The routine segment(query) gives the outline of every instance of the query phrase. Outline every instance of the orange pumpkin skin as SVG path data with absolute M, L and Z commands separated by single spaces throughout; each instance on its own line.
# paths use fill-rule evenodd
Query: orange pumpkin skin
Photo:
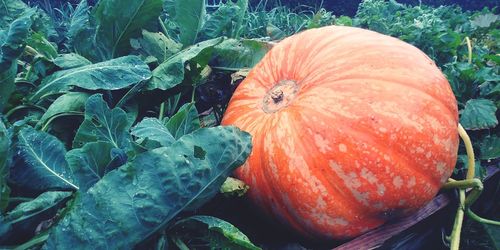
M 345 239 L 357 236 L 384 223 L 395 216 L 412 213 L 430 201 L 450 176 L 456 163 L 458 144 L 458 116 L 456 100 L 446 79 L 431 59 L 418 49 L 400 40 L 374 32 L 357 28 L 331 26 L 305 31 L 280 42 L 256 65 L 236 90 L 225 113 L 222 124 L 236 126 L 253 134 L 253 151 L 245 164 L 235 172 L 236 176 L 250 185 L 249 195 L 252 201 L 269 214 L 273 215 L 307 237 L 327 239 Z

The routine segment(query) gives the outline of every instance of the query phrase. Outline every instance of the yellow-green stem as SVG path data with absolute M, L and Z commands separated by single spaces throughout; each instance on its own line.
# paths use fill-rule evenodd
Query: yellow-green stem
M 458 132 L 463 141 L 465 145 L 466 151 L 468 158 L 468 168 L 467 172 L 466 179 L 470 179 L 474 178 L 475 174 L 475 158 L 473 149 L 472 144 L 470 138 L 461 124 L 458 124 Z
M 468 63 L 471 64 L 472 62 L 472 45 L 471 41 L 469 37 L 464 38 L 466 39 L 467 46 L 468 50 Z
M 162 102 L 160 106 L 160 109 L 158 118 L 160 121 L 163 120 L 165 107 L 165 102 Z
M 459 204 L 455 218 L 455 219 L 452 231 L 450 238 L 450 250 L 459 250 L 460 238 L 461 230 L 463 222 L 464 217 L 464 213 L 465 207 L 464 208 L 465 198 L 465 190 L 461 189 L 459 191 Z
M 491 220 L 483 218 L 474 213 L 469 207 L 466 211 L 466 212 L 469 217 L 469 218 L 473 219 L 478 222 L 480 223 L 489 224 L 491 225 L 500 226 L 500 222 L 498 221 Z
M 452 179 L 450 179 L 447 183 L 443 185 L 442 189 L 452 189 L 456 188 L 459 189 L 463 189 L 472 188 L 472 190 L 465 200 L 465 206 L 468 207 L 474 203 L 480 195 L 483 189 L 483 185 L 481 181 L 479 179 L 473 178 L 475 179 L 470 179 L 457 181 Z

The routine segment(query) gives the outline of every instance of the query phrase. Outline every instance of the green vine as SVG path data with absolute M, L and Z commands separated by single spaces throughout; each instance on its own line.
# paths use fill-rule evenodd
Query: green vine
M 483 189 L 483 185 L 480 179 L 475 178 L 475 158 L 471 140 L 463 127 L 460 123 L 458 126 L 458 133 L 464 142 L 468 159 L 468 166 L 466 179 L 457 181 L 450 178 L 448 182 L 442 187 L 445 189 L 459 189 L 459 204 L 455 218 L 455 220 L 450 237 L 450 250 L 459 250 L 461 228 L 462 228 L 464 216 L 466 214 L 472 219 L 480 223 L 485 223 L 495 225 L 500 225 L 500 222 L 495 221 L 482 218 L 471 211 L 470 207 L 479 197 Z M 472 190 L 466 197 L 466 190 L 471 188 Z

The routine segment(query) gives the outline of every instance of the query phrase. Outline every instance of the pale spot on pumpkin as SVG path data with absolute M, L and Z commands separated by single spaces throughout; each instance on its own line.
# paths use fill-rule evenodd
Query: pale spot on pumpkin
M 424 151 L 424 149 L 420 147 L 417 147 L 416 150 L 417 153 L 423 153 Z
M 369 205 L 368 200 L 369 193 L 364 193 L 357 190 L 361 185 L 361 183 L 357 177 L 357 175 L 354 171 L 348 174 L 343 171 L 341 166 L 335 162 L 333 161 L 329 161 L 329 165 L 332 170 L 344 181 L 344 185 L 350 190 L 355 199 L 364 205 L 367 206 Z
M 385 205 L 381 202 L 377 202 L 377 203 L 373 205 L 374 208 L 378 210 L 383 210 L 384 206 Z
M 346 226 L 348 225 L 348 221 L 343 218 L 335 218 L 325 213 L 317 212 L 313 214 L 312 215 L 312 216 L 316 222 L 317 222 L 321 225 L 336 226 Z
M 387 155 L 385 155 L 383 156 L 384 160 L 389 161 L 390 159 L 391 158 Z
M 325 139 L 319 134 L 315 134 L 314 136 L 315 144 L 319 149 L 319 150 L 321 153 L 325 153 L 330 150 L 331 150 L 331 148 L 328 141 Z
M 347 152 L 347 146 L 344 144 L 339 144 L 338 147 L 339 147 L 339 151 L 344 153 Z
M 385 187 L 383 184 L 377 184 L 377 191 L 380 196 L 384 196 L 386 188 Z
M 387 129 L 383 127 L 382 127 L 378 129 L 380 130 L 379 131 L 383 133 L 387 132 Z
M 279 178 L 278 169 L 276 165 L 273 160 L 274 159 L 270 159 L 269 161 L 269 165 L 271 169 L 272 173 L 274 176 L 274 177 L 278 179 Z
M 436 165 L 436 169 L 440 174 L 444 174 L 446 170 L 447 166 L 446 168 L 446 163 L 442 162 L 438 162 Z
M 365 179 L 371 184 L 376 183 L 378 180 L 374 173 L 370 171 L 366 168 L 362 168 L 361 173 L 361 177 Z
M 407 184 L 407 187 L 410 188 L 416 185 L 416 179 L 413 175 L 412 178 L 411 176 Z
M 430 157 L 431 159 L 432 153 L 430 151 L 426 153 L 425 157 L 429 159 Z
M 319 197 L 318 198 L 316 202 L 316 208 L 318 209 L 322 209 L 326 208 L 326 204 L 327 205 L 323 198 L 321 196 Z
M 399 176 L 395 176 L 393 179 L 393 184 L 397 189 L 401 188 L 402 184 L 403 186 L 403 181 L 401 177 Z

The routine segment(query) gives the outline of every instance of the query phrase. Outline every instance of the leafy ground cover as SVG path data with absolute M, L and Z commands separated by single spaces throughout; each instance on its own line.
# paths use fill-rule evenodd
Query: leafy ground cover
M 232 1 L 209 9 L 202 0 L 102 0 L 93 5 L 84 0 L 77 5 L 62 5 L 56 9 L 47 4 L 43 9 L 31 7 L 20 0 L 4 0 L 0 6 L 0 227 L 0 245 L 21 248 L 78 248 L 90 243 L 97 248 L 120 248 L 133 245 L 143 248 L 165 249 L 174 246 L 181 249 L 207 247 L 257 249 L 256 245 L 231 223 L 214 216 L 200 215 L 201 210 L 213 215 L 213 198 L 220 202 L 226 196 L 241 196 L 248 187 L 234 179 L 226 179 L 234 169 L 243 163 L 251 150 L 250 135 L 236 128 L 218 126 L 232 92 L 251 67 L 271 48 L 273 42 L 303 30 L 332 24 L 358 26 L 394 36 L 415 45 L 437 62 L 447 76 L 459 103 L 460 121 L 471 135 L 478 156 L 477 173 L 483 179 L 485 166 L 499 166 L 500 144 L 497 111 L 500 106 L 499 72 L 500 20 L 496 9 L 468 12 L 452 6 L 433 8 L 424 5 L 409 7 L 392 1 L 366 0 L 361 4 L 355 17 L 337 16 L 323 9 L 306 8 L 296 11 L 283 6 L 268 10 L 257 6 L 249 9 L 247 0 Z M 461 148 L 455 178 L 462 179 L 467 168 L 465 148 Z M 495 228 L 472 228 L 478 230 L 495 235 Z M 237 209 L 225 209 L 224 212 L 237 214 Z

